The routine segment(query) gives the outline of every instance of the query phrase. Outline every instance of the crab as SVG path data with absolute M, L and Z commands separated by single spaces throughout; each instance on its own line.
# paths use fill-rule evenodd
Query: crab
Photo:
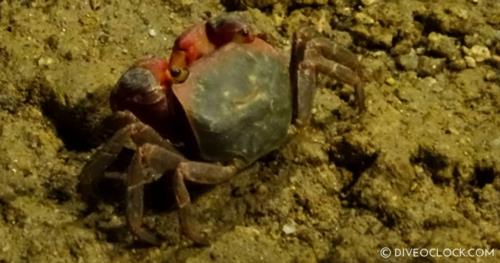
M 140 240 L 153 244 L 161 243 L 161 239 L 142 225 L 144 206 L 143 202 L 144 186 L 164 176 L 171 177 L 177 204 L 179 208 L 179 219 L 182 232 L 195 242 L 204 243 L 206 238 L 190 220 L 191 202 L 186 182 L 213 185 L 224 182 L 263 156 L 280 147 L 284 142 L 291 125 L 303 126 L 309 122 L 316 85 L 317 74 L 321 73 L 351 85 L 355 88 L 355 98 L 360 111 L 364 110 L 364 101 L 359 58 L 348 50 L 323 37 L 309 28 L 302 28 L 293 35 L 290 59 L 263 39 L 240 14 L 224 14 L 193 26 L 176 39 L 170 58 L 150 58 L 141 60 L 128 69 L 120 78 L 111 93 L 110 102 L 112 109 L 124 125 L 94 155 L 81 172 L 81 192 L 90 200 L 96 196 L 93 192 L 97 182 L 110 175 L 107 171 L 124 149 L 134 150 L 134 154 L 126 171 L 118 177 L 124 180 L 126 187 L 126 221 L 131 232 Z

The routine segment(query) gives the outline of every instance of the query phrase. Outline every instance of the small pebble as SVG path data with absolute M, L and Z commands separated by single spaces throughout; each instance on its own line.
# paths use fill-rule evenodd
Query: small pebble
M 414 49 L 411 49 L 409 53 L 407 54 L 402 55 L 397 58 L 397 63 L 406 70 L 414 70 L 418 68 L 418 63 L 419 63 L 417 54 L 416 53 Z
M 482 62 L 485 60 L 489 59 L 491 56 L 491 54 L 489 50 L 486 46 L 480 45 L 475 45 L 469 50 L 471 51 L 471 55 L 476 61 L 477 62 Z
M 486 72 L 485 79 L 488 81 L 493 81 L 497 79 L 498 77 L 496 72 L 492 70 L 490 70 Z
M 482 62 L 486 60 L 491 58 L 491 54 L 489 50 L 486 46 L 482 45 L 475 45 L 470 48 L 464 47 L 463 48 L 464 53 L 471 57 L 477 62 Z
M 460 133 L 458 130 L 452 127 L 448 127 L 447 132 L 448 132 L 453 135 L 459 135 Z
M 387 84 L 391 86 L 394 86 L 392 85 L 396 84 L 396 80 L 394 79 L 395 78 L 389 77 L 385 80 L 386 84 Z
M 297 230 L 295 225 L 293 224 L 285 224 L 282 229 L 283 232 L 287 235 L 295 233 Z
M 154 29 L 149 29 L 148 31 L 148 35 L 151 37 L 153 37 L 157 36 L 157 31 Z
M 451 13 L 464 20 L 468 19 L 469 15 L 467 9 L 462 8 L 457 5 L 452 7 L 451 6 L 450 11 Z
M 443 70 L 445 62 L 445 58 L 436 58 L 425 56 L 420 56 L 419 59 L 418 74 L 422 75 L 423 76 L 431 76 L 435 75 Z
M 357 13 L 356 13 L 354 17 L 357 22 L 361 24 L 370 25 L 375 23 L 375 20 L 373 18 L 366 14 L 361 12 Z
M 461 59 L 458 59 L 451 61 L 449 65 L 451 69 L 460 70 L 462 70 L 466 68 L 467 66 L 466 62 L 464 58 L 459 58 Z
M 39 66 L 43 66 L 47 67 L 54 63 L 54 59 L 49 57 L 43 57 L 39 58 L 38 62 L 37 62 Z
M 473 60 L 475 59 L 469 56 L 465 56 L 464 58 L 466 63 L 469 68 L 475 68 L 477 65 L 475 60 Z

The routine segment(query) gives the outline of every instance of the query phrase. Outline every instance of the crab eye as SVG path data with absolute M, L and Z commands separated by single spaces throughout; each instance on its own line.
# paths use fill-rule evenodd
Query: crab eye
M 170 69 L 170 73 L 173 79 L 174 83 L 181 83 L 185 81 L 189 75 L 189 71 L 187 69 L 183 68 L 171 67 Z

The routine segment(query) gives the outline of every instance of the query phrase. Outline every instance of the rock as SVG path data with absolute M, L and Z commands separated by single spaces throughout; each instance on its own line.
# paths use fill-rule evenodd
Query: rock
M 460 55 L 460 51 L 458 47 L 457 41 L 455 38 L 434 32 L 431 32 L 428 37 L 428 43 L 427 47 L 430 51 L 439 55 L 447 57 L 450 60 L 456 60 Z
M 416 70 L 418 66 L 419 60 L 419 59 L 414 49 L 411 49 L 409 53 L 408 54 L 400 55 L 396 60 L 399 66 L 400 66 L 406 70 Z
M 282 230 L 284 234 L 289 235 L 294 233 L 298 230 L 297 229 L 295 224 L 289 224 L 291 223 L 283 225 Z
M 444 59 L 435 58 L 427 56 L 420 56 L 419 58 L 418 69 L 417 71 L 419 75 L 424 76 L 432 76 L 442 71 L 444 67 L 445 63 L 445 59 L 443 58 Z
M 157 36 L 157 31 L 154 29 L 149 29 L 148 31 L 148 35 L 151 37 L 153 37 Z
M 475 68 L 477 66 L 476 61 L 475 59 L 470 56 L 466 56 L 464 57 L 467 67 L 471 68 Z
M 356 13 L 354 17 L 357 22 L 361 24 L 370 25 L 375 23 L 375 20 L 367 14 L 362 12 L 358 12 L 360 13 Z
M 42 67 L 48 67 L 53 64 L 54 64 L 54 59 L 50 57 L 42 57 L 38 59 L 37 64 Z
M 491 58 L 491 54 L 489 50 L 486 46 L 482 45 L 475 45 L 470 48 L 470 49 L 466 47 L 463 48 L 464 53 L 471 57 L 476 61 L 474 62 L 482 62 L 486 60 Z

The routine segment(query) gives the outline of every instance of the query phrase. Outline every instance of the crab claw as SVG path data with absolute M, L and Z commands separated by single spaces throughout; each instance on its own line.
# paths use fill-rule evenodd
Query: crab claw
M 206 28 L 207 36 L 211 43 L 218 47 L 222 46 L 230 42 L 244 43 L 248 43 L 253 42 L 256 36 L 253 30 L 248 22 L 241 16 L 237 14 L 226 14 L 214 18 L 206 22 Z
M 165 98 L 165 88 L 169 83 L 171 78 L 168 69 L 168 62 L 164 59 L 156 58 L 152 58 L 139 61 L 133 66 L 128 69 L 121 77 L 112 91 L 110 97 L 110 103 L 113 111 L 124 110 L 130 110 L 135 107 L 142 105 L 152 105 L 157 103 Z
M 225 14 L 196 25 L 186 31 L 176 39 L 170 59 L 170 70 L 172 78 L 175 83 L 183 82 L 189 75 L 188 67 L 195 61 L 201 57 L 211 54 L 218 48 L 230 42 L 247 43 L 254 41 L 256 35 L 250 25 L 240 16 L 236 14 Z

